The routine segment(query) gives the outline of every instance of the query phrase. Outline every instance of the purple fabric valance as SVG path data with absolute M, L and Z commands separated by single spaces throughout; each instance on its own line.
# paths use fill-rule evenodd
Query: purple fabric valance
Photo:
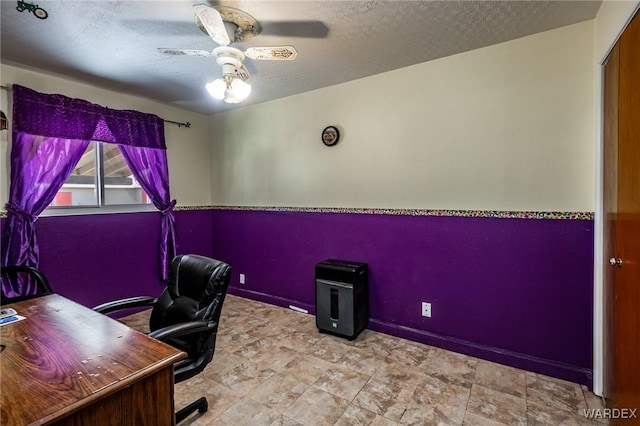
M 147 148 L 166 149 L 163 119 L 155 115 L 131 110 L 117 110 L 105 107 L 80 99 L 71 98 L 58 94 L 44 94 L 14 83 L 13 88 L 13 131 L 48 137 L 98 141 Z

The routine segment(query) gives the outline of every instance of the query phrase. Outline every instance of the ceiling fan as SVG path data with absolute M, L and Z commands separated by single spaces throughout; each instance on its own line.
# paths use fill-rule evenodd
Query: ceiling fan
M 185 55 L 217 58 L 216 61 L 222 68 L 223 77 L 206 84 L 207 89 L 212 96 L 228 103 L 238 103 L 250 95 L 251 87 L 247 82 L 251 77 L 243 62 L 246 57 L 255 60 L 294 60 L 298 53 L 294 46 L 251 47 L 243 51 L 234 47 L 228 46 L 232 43 L 248 41 L 260 33 L 261 28 L 258 22 L 250 14 L 234 8 L 221 6 L 214 8 L 204 4 L 193 5 L 195 13 L 196 24 L 219 45 L 211 51 L 192 49 L 159 48 L 159 52 L 171 55 Z M 229 34 L 233 34 L 233 40 L 230 39 Z

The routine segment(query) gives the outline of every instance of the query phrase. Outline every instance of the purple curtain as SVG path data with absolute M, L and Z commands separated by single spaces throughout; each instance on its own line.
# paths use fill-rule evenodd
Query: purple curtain
M 161 224 L 161 271 L 163 279 L 168 279 L 170 261 L 176 256 L 175 231 L 175 219 L 173 213 L 173 208 L 176 204 L 176 200 L 171 200 L 169 192 L 168 169 L 165 151 L 160 149 L 146 148 L 140 148 L 124 145 L 118 146 L 128 166 L 141 186 L 150 198 L 155 207 L 162 213 Z
M 155 205 L 162 212 L 161 243 L 162 278 L 166 278 L 169 263 L 176 252 L 175 241 L 175 223 L 172 211 L 175 201 L 170 201 L 164 130 L 164 122 L 160 117 L 131 110 L 115 110 L 80 99 L 76 99 L 57 94 L 44 94 L 19 85 L 13 85 L 13 138 L 10 200 L 7 206 L 7 217 L 2 244 L 2 264 L 24 264 L 32 266 L 38 266 L 38 249 L 33 224 L 40 213 L 46 208 L 79 160 L 90 140 L 119 144 L 132 171 Z
M 166 149 L 164 131 L 164 121 L 158 116 L 130 110 L 116 110 L 94 104 L 84 100 L 71 98 L 57 94 L 43 94 L 22 86 L 14 84 L 12 88 L 14 101 L 13 110 L 13 130 L 36 135 L 50 136 L 73 139 L 90 140 L 140 147 Z
M 39 262 L 39 253 L 35 230 L 35 222 L 39 214 L 52 202 L 58 191 L 77 164 L 89 144 L 89 140 L 82 140 L 37 136 L 20 132 L 14 132 L 11 153 L 11 177 L 9 201 L 6 205 L 7 215 L 2 243 L 2 265 L 18 265 L 37 266 Z M 34 281 L 26 279 L 3 280 L 3 294 L 9 297 L 33 294 L 38 290 Z

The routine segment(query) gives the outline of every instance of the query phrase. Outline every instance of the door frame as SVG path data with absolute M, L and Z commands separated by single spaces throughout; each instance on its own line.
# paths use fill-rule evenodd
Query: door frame
M 596 146 L 595 159 L 596 175 L 594 227 L 594 285 L 593 328 L 593 393 L 599 396 L 603 396 L 604 376 L 604 281 L 605 252 L 603 254 L 604 237 L 603 233 L 604 221 L 603 189 L 604 137 L 604 65 L 611 51 L 636 13 L 640 13 L 640 1 L 635 2 L 624 2 L 629 10 L 622 10 L 616 18 L 606 17 L 610 20 L 617 19 L 617 25 L 609 25 L 618 31 L 610 35 L 612 38 L 604 53 L 595 52 L 597 56 L 596 75 L 595 111 L 596 117 L 595 122 Z M 601 19 L 599 10 L 596 20 Z M 605 5 L 606 1 L 602 3 L 601 10 Z

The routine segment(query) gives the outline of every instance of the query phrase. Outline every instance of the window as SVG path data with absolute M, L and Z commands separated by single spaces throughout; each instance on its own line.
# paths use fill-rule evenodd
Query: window
M 90 207 L 114 205 L 127 205 L 150 204 L 149 198 L 135 178 L 126 163 L 117 144 L 92 141 L 87 148 L 77 165 L 58 192 L 50 207 Z

